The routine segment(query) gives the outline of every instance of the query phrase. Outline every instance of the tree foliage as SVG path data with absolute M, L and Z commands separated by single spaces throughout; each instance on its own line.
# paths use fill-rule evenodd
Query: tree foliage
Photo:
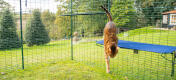
M 136 27 L 136 17 L 137 17 L 135 8 L 134 7 L 134 1 L 132 0 L 116 0 L 114 1 L 113 1 L 111 9 L 112 16 L 114 21 L 118 27 Z
M 150 25 L 154 25 L 157 21 L 162 19 L 162 15 L 161 13 L 166 11 L 173 10 L 174 6 L 173 4 L 174 0 L 166 0 L 168 1 L 162 0 L 110 0 L 112 5 L 111 6 L 111 13 L 114 21 L 118 27 L 122 27 L 133 28 L 144 27 Z M 83 35 L 88 36 L 93 35 L 97 35 L 97 33 L 100 33 L 101 34 L 103 30 L 105 24 L 101 24 L 104 23 L 106 23 L 106 21 L 102 21 L 107 19 L 106 15 L 79 15 L 73 17 L 73 26 L 77 26 L 73 28 L 73 31 L 75 31 L 82 34 Z M 98 0 L 100 1 L 92 0 L 72 0 L 72 13 L 75 14 L 84 13 L 88 13 L 105 12 L 99 8 L 100 5 L 104 5 L 106 8 L 108 4 L 108 0 Z M 60 14 L 56 14 L 57 16 L 63 14 L 70 14 L 71 12 L 71 4 L 70 0 L 55 0 L 60 2 L 62 3 L 58 5 L 58 13 Z M 62 25 L 64 21 L 65 20 L 69 21 L 71 19 L 68 16 L 64 18 L 62 17 L 57 17 L 55 22 L 56 22 L 60 32 L 62 32 L 59 34 L 64 34 L 66 33 L 62 30 L 67 30 L 69 34 L 68 35 L 70 34 L 70 27 L 69 29 L 70 23 L 66 24 L 68 25 Z
M 155 25 L 157 22 L 157 20 L 162 20 L 162 13 L 168 11 L 172 10 L 174 9 L 174 5 L 172 4 L 176 1 L 172 0 L 166 0 L 168 1 L 164 0 L 114 0 L 112 4 L 111 10 L 114 20 L 114 22 L 118 25 L 116 26 L 125 27 L 141 27 L 145 25 L 145 26 L 148 25 Z
M 0 0 L 0 14 L 3 14 L 1 13 L 5 10 L 3 9 L 9 9 L 11 7 L 9 3 L 5 2 L 4 0 Z M 1 18 L 2 15 L 0 15 Z
M 103 29 L 105 24 L 101 24 L 104 23 L 105 23 L 106 15 L 80 15 L 76 16 L 73 16 L 73 32 L 78 32 L 80 35 L 85 36 L 92 36 L 102 34 Z M 103 3 L 107 2 L 107 0 L 105 0 L 97 1 L 93 0 L 72 0 L 72 14 L 78 14 L 83 13 L 87 14 L 92 13 L 102 12 L 102 8 L 101 10 L 100 5 L 108 5 Z M 65 16 L 63 17 L 57 17 L 55 23 L 57 23 L 58 29 L 59 27 L 60 35 L 62 36 L 67 35 L 65 36 L 70 36 L 71 32 L 70 27 L 71 23 L 70 20 L 71 20 L 70 16 Z M 65 0 L 61 1 L 59 0 L 59 2 L 64 3 L 59 5 L 58 6 L 58 10 L 56 15 L 58 16 L 60 15 L 71 14 L 71 4 L 70 0 Z M 63 25 L 63 22 L 66 22 L 66 25 L 64 25 L 65 23 Z M 65 33 L 64 31 L 65 29 Z
M 49 11 L 50 10 L 46 10 L 42 13 L 41 17 L 43 22 L 48 30 L 49 30 L 51 26 L 49 25 L 53 25 L 55 20 L 55 14 Z
M 166 0 L 168 1 L 164 0 L 136 0 L 136 4 L 138 11 L 142 12 L 145 16 L 145 17 L 147 20 L 147 24 L 154 25 L 156 24 L 157 20 L 161 20 L 162 18 L 162 13 L 168 11 L 172 10 L 174 9 L 174 5 L 172 4 L 176 1 L 174 0 Z
M 28 21 L 27 27 L 25 33 L 25 40 L 28 46 L 39 45 L 48 43 L 50 40 L 49 35 L 48 37 L 48 32 L 46 31 L 45 26 L 42 21 L 41 18 L 41 14 L 39 10 L 37 9 L 33 11 L 33 18 L 32 16 L 31 20 Z
M 103 34 L 103 30 L 105 26 L 106 21 L 105 21 L 107 18 L 106 13 L 105 15 L 101 14 L 96 14 L 98 15 L 89 15 L 77 16 L 77 20 L 74 22 L 83 23 L 81 24 L 76 25 L 75 31 L 79 32 L 80 33 L 84 36 L 98 36 L 103 35 L 102 32 Z M 74 12 L 81 13 L 92 13 L 105 12 L 99 7 L 102 5 L 106 7 L 107 7 L 108 2 L 107 1 L 107 0 L 96 1 L 94 0 L 89 0 L 89 2 L 86 1 L 81 3 L 76 3 L 75 1 L 75 4 L 79 4 L 80 5 L 76 5 L 76 7 L 72 9 L 76 9 L 76 11 Z
M 50 10 L 44 10 L 46 11 L 42 12 L 41 19 L 42 17 L 42 21 L 45 26 L 45 27 L 48 32 L 51 39 L 56 39 L 54 38 L 58 35 L 54 35 L 54 33 L 56 29 L 55 24 L 54 23 L 56 18 L 55 14 L 49 11 Z
M 20 40 L 18 36 L 16 31 L 17 29 L 16 30 L 16 25 L 14 21 L 14 16 L 13 18 L 12 14 L 9 9 L 5 9 L 2 14 L 2 16 L 0 20 L 0 49 L 7 49 L 14 48 L 18 48 L 22 45 L 20 45 Z
M 56 14 L 57 18 L 56 16 L 55 24 L 56 26 L 55 27 L 54 34 L 56 39 L 59 39 L 66 38 L 70 37 L 71 33 L 71 29 L 70 24 L 71 26 L 71 21 L 69 20 L 71 20 L 70 16 L 59 16 L 63 14 L 65 10 L 61 10 L 63 9 L 60 7 L 58 7 L 58 10 Z
M 0 9 L 9 8 L 10 8 L 10 4 L 4 1 L 5 0 L 0 0 Z

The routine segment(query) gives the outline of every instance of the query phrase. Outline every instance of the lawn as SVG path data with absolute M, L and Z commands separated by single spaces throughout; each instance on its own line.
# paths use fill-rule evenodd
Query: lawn
M 106 74 L 103 69 L 99 69 L 82 64 L 81 64 L 77 62 L 68 60 L 68 61 L 57 62 L 53 62 L 46 64 L 39 65 L 31 67 L 29 67 L 26 69 L 22 70 L 18 70 L 2 75 L 0 75 L 0 79 L 9 80 L 112 80 L 117 78 L 118 77 L 114 75 L 108 74 Z M 119 79 L 121 80 L 125 80 L 125 76 L 123 79 L 121 76 L 118 76 Z
M 104 52 L 102 47 L 96 45 L 95 41 L 103 38 L 87 38 L 80 41 L 80 43 L 73 45 L 73 61 L 69 61 L 71 58 L 71 47 L 70 40 L 53 41 L 48 44 L 39 46 L 28 47 L 24 45 L 24 53 L 25 71 L 21 70 L 21 50 L 19 49 L 0 51 L 0 72 L 6 72 L 6 75 L 0 75 L 7 77 L 7 79 L 13 78 L 16 79 L 20 78 L 24 79 L 24 76 L 29 76 L 37 75 L 39 79 L 53 79 L 51 78 L 62 79 L 66 78 L 69 79 L 96 79 L 101 80 L 102 78 L 106 80 L 113 79 L 123 79 L 127 78 L 130 80 L 137 80 L 135 79 L 144 80 L 170 80 L 173 78 L 170 76 L 171 70 L 171 54 L 164 55 L 168 60 L 162 57 L 161 58 L 161 54 L 143 51 L 139 51 L 139 54 L 133 54 L 133 50 L 125 49 L 120 49 L 118 56 L 111 60 L 111 74 L 107 74 L 103 71 L 105 71 Z M 120 40 L 125 40 L 141 42 L 166 45 L 176 46 L 176 31 L 171 31 L 155 30 L 150 27 L 145 27 L 147 28 L 142 28 L 134 30 L 129 31 L 118 35 Z M 89 77 L 85 78 L 82 72 L 87 72 L 84 74 L 93 74 Z M 56 74 L 52 75 L 50 68 L 53 68 Z M 78 74 L 81 78 L 75 78 Z M 62 70 L 63 68 L 63 73 L 56 70 Z M 35 79 L 35 77 L 29 78 L 26 79 Z M 44 71 L 44 74 L 39 72 Z M 70 69 L 70 72 L 66 71 Z M 94 70 L 96 72 L 90 72 Z M 60 74 L 62 76 L 56 76 Z M 15 74 L 20 74 L 16 76 Z M 97 77 L 92 76 L 96 75 Z M 45 73 L 45 69 L 47 69 L 46 71 Z M 73 70 L 76 69 L 76 71 Z M 45 65 L 43 66 L 40 65 Z

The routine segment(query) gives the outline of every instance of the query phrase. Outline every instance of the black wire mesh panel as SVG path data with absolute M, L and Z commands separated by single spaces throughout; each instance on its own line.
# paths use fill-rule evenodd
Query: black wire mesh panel
M 111 11 L 114 21 L 119 29 L 119 33 L 118 36 L 120 40 L 124 40 L 144 43 L 157 44 L 162 45 L 175 46 L 175 38 L 174 21 L 173 21 L 169 22 L 168 18 L 170 18 L 168 14 L 170 14 L 169 12 L 174 10 L 174 1 L 138 1 L 124 0 L 126 1 L 115 0 L 114 2 L 113 0 L 111 7 Z M 174 56 L 172 53 L 168 54 L 163 54 L 151 52 L 142 51 L 136 52 L 139 54 L 134 54 L 136 53 L 132 51 L 134 50 L 124 49 L 120 49 L 119 53 L 115 59 L 114 59 L 110 62 L 111 66 L 111 70 L 113 74 L 125 76 L 129 79 L 143 79 L 147 80 L 156 79 L 158 80 L 163 79 L 170 79 L 175 78 L 174 71 L 175 65 L 174 67 L 175 62 L 172 61 Z M 82 37 L 84 34 L 84 38 L 80 38 L 82 39 L 73 45 L 73 56 L 75 60 L 90 65 L 97 67 L 102 67 L 105 71 L 104 51 L 103 53 L 104 48 L 95 45 L 96 40 L 104 39 L 102 38 L 104 37 L 98 37 L 98 33 L 102 36 L 102 32 L 100 32 L 96 32 L 96 33 L 92 35 L 89 31 L 91 31 L 91 29 L 96 30 L 96 27 L 92 27 L 99 23 L 98 20 L 104 20 L 100 18 L 96 19 L 95 15 L 79 13 L 79 9 L 79 8 L 74 9 L 74 6 L 73 9 L 74 11 L 78 11 L 76 15 L 73 11 L 73 32 L 78 32 Z M 168 13 L 167 24 L 166 27 L 163 22 L 164 21 L 164 12 L 165 12 Z M 90 28 L 87 32 L 84 24 L 85 21 Z M 107 15 L 100 15 L 102 18 Z M 103 30 L 103 28 L 98 28 L 99 30 Z M 84 19 L 80 19 L 83 15 Z M 86 17 L 90 15 L 92 16 L 90 17 Z M 86 36 L 86 32 L 88 35 L 90 36 Z M 86 8 L 83 9 L 86 11 Z M 169 23 L 173 23 L 174 24 L 169 24 Z M 174 19 L 174 15 L 172 18 Z M 91 18 L 90 22 L 89 18 Z M 105 21 L 106 23 L 106 18 Z
M 119 35 L 120 39 L 124 40 L 131 41 L 146 43 L 157 44 L 164 45 L 175 46 L 175 41 L 171 41 L 174 40 L 175 40 L 175 30 L 173 30 L 173 28 L 168 29 L 170 24 L 167 25 L 169 26 L 164 26 L 163 20 L 164 21 L 163 15 L 164 12 L 173 11 L 174 9 L 174 1 L 165 1 L 161 2 L 157 1 L 149 2 L 151 1 L 144 1 L 147 3 L 145 3 L 141 1 L 136 1 L 138 8 L 135 13 L 131 12 L 128 13 L 127 16 L 135 16 L 135 17 L 131 19 L 136 21 L 134 25 L 132 27 L 131 24 L 126 24 L 126 26 L 123 25 L 123 27 L 131 26 L 127 28 L 131 31 L 129 31 L 120 33 Z M 136 77 L 140 79 L 171 79 L 172 64 L 173 64 L 176 62 L 172 63 L 172 54 L 163 54 L 148 52 L 140 51 L 139 54 L 130 54 L 132 50 L 128 51 L 127 50 L 126 58 L 125 60 L 121 59 L 124 61 L 127 61 L 127 66 L 128 66 L 126 71 L 128 75 L 134 73 L 136 74 L 130 75 L 131 76 L 135 76 L 137 73 L 137 76 Z M 124 5 L 123 2 L 124 1 L 118 1 L 119 5 L 118 6 Z M 165 56 L 164 59 L 161 55 Z M 170 21 L 171 20 L 166 21 L 169 23 Z M 132 8 L 128 8 L 129 10 Z M 130 64 L 130 65 L 128 64 L 129 62 Z M 139 67 L 134 67 L 137 66 Z
M 106 7 L 111 13 L 113 18 L 113 21 L 116 25 L 118 29 L 118 33 L 117 35 L 120 40 L 132 41 L 137 42 L 172 46 L 176 46 L 176 32 L 175 28 L 176 18 L 176 13 L 175 8 L 176 2 L 173 0 L 163 1 L 165 0 L 152 0 L 148 1 L 144 0 L 81 0 L 56 0 L 56 2 L 53 0 L 22 0 L 22 20 L 22 25 L 20 25 L 20 7 L 19 0 L 0 0 L 3 4 L 1 5 L 0 26 L 0 72 L 8 72 L 13 71 L 17 69 L 22 69 L 22 65 L 25 68 L 37 66 L 44 64 L 47 64 L 71 60 L 99 69 L 105 71 L 104 49 L 102 45 L 97 45 L 96 42 L 103 39 L 103 30 L 105 25 L 108 21 L 107 17 L 105 13 L 100 7 L 102 5 Z M 115 75 L 115 78 L 119 79 L 120 76 L 124 79 L 135 80 L 137 79 L 142 80 L 168 80 L 175 79 L 176 75 L 174 69 L 175 69 L 174 54 L 163 54 L 151 52 L 126 49 L 121 48 L 117 56 L 113 59 L 111 59 L 110 63 L 111 75 Z M 20 43 L 17 43 L 22 41 L 21 36 L 20 26 L 22 26 L 23 36 L 24 43 L 23 41 L 24 66 L 22 63 L 22 52 Z
M 20 11 L 20 5 L 20 0 L 0 0 L 1 6 L 1 21 L 0 19 L 1 25 L 1 35 L 0 33 L 1 37 L 0 39 L 2 44 L 0 46 L 1 46 L 0 55 L 1 55 L 0 60 L 0 72 L 4 73 L 18 69 L 22 69 L 23 65 L 25 69 L 32 66 L 50 63 L 54 63 L 58 61 L 66 60 L 70 59 L 70 37 L 65 34 L 69 34 L 68 32 L 60 33 L 62 31 L 60 27 L 57 26 L 63 26 L 64 30 L 68 30 L 69 32 L 70 27 L 69 23 L 70 23 L 69 17 L 56 17 L 60 14 L 57 11 L 57 5 L 54 1 L 44 0 L 46 1 L 38 0 L 21 0 L 22 6 L 21 4 L 22 10 L 22 11 Z M 23 44 L 24 64 L 22 64 L 22 52 L 21 43 L 22 39 L 20 35 L 23 35 Z M 22 30 L 23 34 L 22 34 L 20 29 L 21 25 L 23 29 Z M 59 20 L 64 20 L 58 24 L 57 23 Z M 20 13 L 21 12 L 22 12 L 22 16 L 20 18 Z M 54 5 L 55 3 L 55 7 L 49 7 Z M 22 26 L 20 20 L 21 21 L 22 20 Z M 19 47 L 17 46 L 15 45 L 19 45 Z
M 19 48 L 21 47 L 21 42 L 20 37 L 19 33 L 20 35 L 20 27 L 17 27 L 17 24 L 19 20 L 19 16 L 20 15 L 16 14 L 16 11 L 9 3 L 15 4 L 17 2 L 15 1 L 11 1 L 5 2 L 7 1 L 0 0 L 1 5 L 0 10 L 0 29 L 1 27 L 0 32 L 0 57 L 1 55 L 0 60 L 0 72 L 4 72 L 14 70 L 12 69 L 17 69 L 21 68 L 21 56 L 20 52 L 21 53 Z
M 175 46 L 175 34 L 174 25 L 172 24 L 167 24 L 169 25 L 165 27 L 163 21 L 165 21 L 163 13 L 166 12 L 175 10 L 174 9 L 174 1 L 137 1 L 139 0 L 134 1 L 124 0 L 126 1 L 115 0 L 113 4 L 111 9 L 113 15 L 116 16 L 114 20 L 118 27 L 120 27 L 120 34 L 118 34 L 119 39 L 124 40 L 138 42 L 163 45 Z M 140 54 L 134 54 L 133 50 L 124 49 L 120 49 L 120 52 L 117 58 L 112 61 L 116 66 L 113 67 L 117 70 L 118 74 L 123 74 L 127 76 L 132 79 L 143 79 L 148 80 L 158 79 L 156 80 L 165 79 L 171 79 L 172 72 L 174 71 L 171 69 L 176 67 L 171 65 L 176 63 L 174 62 L 173 64 L 172 59 L 172 54 L 164 54 L 149 52 L 141 51 L 137 52 Z M 172 22 L 171 18 L 170 20 L 166 20 L 168 23 Z M 168 29 L 170 25 L 172 25 L 172 28 Z M 167 19 L 170 17 L 168 16 L 169 17 L 165 19 Z M 113 13 L 117 14 L 115 15 Z

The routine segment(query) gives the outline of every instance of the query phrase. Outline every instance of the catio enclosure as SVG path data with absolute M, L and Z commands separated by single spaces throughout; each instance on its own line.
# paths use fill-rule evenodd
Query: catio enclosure
M 170 16 L 170 13 L 167 13 L 176 9 L 176 4 L 175 0 L 148 0 L 150 1 L 142 0 L 60 0 L 4 0 L 0 0 L 1 7 L 0 11 L 1 15 L 0 24 L 0 72 L 11 72 L 15 70 L 28 68 L 29 67 L 46 63 L 51 63 L 63 61 L 72 60 L 82 64 L 84 64 L 105 70 L 104 50 L 103 46 L 95 43 L 103 39 L 103 30 L 105 25 L 108 21 L 107 17 L 104 11 L 99 6 L 104 5 L 111 13 L 114 21 L 118 29 L 117 35 L 120 40 L 130 41 L 144 43 L 161 45 L 172 46 L 176 46 L 176 25 L 165 25 L 171 21 L 174 24 L 176 19 L 176 15 L 171 17 L 164 17 L 165 13 Z M 159 53 L 144 51 L 138 51 L 137 55 L 135 50 L 129 49 L 120 48 L 118 55 L 110 61 L 110 69 L 113 75 L 119 76 L 120 75 L 126 77 L 130 80 L 171 80 L 176 78 L 175 61 L 175 52 L 164 54 Z

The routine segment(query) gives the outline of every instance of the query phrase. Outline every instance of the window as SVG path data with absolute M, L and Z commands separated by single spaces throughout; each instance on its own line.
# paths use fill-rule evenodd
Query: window
M 168 20 L 168 15 L 163 15 L 163 24 L 167 24 Z
M 176 25 L 176 14 L 171 14 L 170 17 L 170 25 Z

